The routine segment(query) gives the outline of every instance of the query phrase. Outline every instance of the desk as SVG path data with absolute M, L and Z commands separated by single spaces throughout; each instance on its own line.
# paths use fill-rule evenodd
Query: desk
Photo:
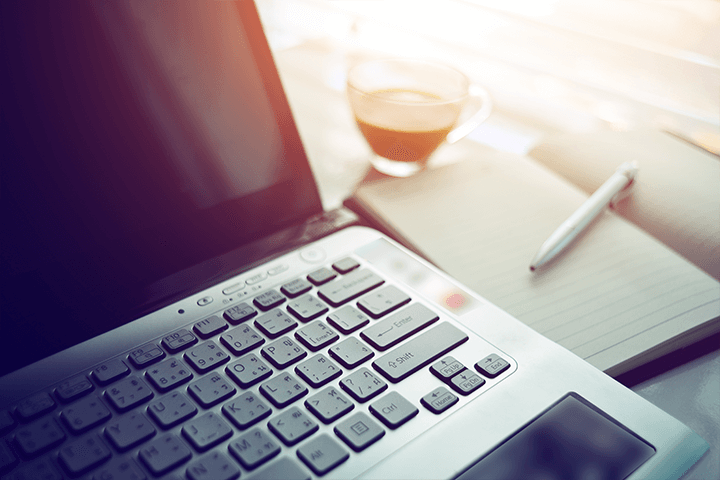
M 710 449 L 683 479 L 692 480 L 702 480 L 718 478 L 720 471 L 720 336 L 716 335 L 690 347 L 621 376 L 618 380 L 649 401 L 673 416 L 694 430 L 710 444 Z
M 313 40 L 275 52 L 279 70 L 303 141 L 319 186 L 325 208 L 337 208 L 368 172 L 371 152 L 356 128 L 344 94 L 344 82 L 347 65 L 356 57 L 337 51 L 327 41 Z M 620 380 L 639 394 L 697 431 L 711 446 L 710 450 L 683 479 L 704 480 L 717 477 L 720 469 L 720 337 L 716 336 L 686 350 L 655 362 L 650 367 L 624 375 Z M 501 114 L 494 114 L 487 123 L 471 136 L 470 141 L 481 141 L 489 129 L 510 131 L 521 145 L 531 146 L 532 140 L 542 138 L 542 130 L 532 126 L 524 126 Z M 442 147 L 432 159 L 431 166 L 462 160 L 464 156 L 463 141 L 455 145 Z

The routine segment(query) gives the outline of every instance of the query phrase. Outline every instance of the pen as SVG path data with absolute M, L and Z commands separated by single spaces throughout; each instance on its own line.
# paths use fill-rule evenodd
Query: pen
M 638 171 L 636 162 L 626 162 L 619 166 L 614 174 L 602 185 L 564 222 L 558 228 L 542 245 L 530 264 L 530 271 L 534 271 L 538 268 L 552 259 L 559 253 L 608 205 L 617 202 L 627 194 L 634 182 Z

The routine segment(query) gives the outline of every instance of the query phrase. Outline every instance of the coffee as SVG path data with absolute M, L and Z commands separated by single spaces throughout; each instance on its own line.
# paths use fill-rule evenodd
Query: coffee
M 390 176 L 407 177 L 425 169 L 428 159 L 443 142 L 453 143 L 462 138 L 485 119 L 490 113 L 492 103 L 487 92 L 476 85 L 472 85 L 464 74 L 446 65 L 415 59 L 378 59 L 357 64 L 348 72 L 347 85 L 348 98 L 358 126 L 374 153 L 369 160 L 375 170 Z M 465 107 L 481 103 L 482 107 L 457 126 L 462 111 L 465 115 L 471 110 Z
M 371 92 L 355 105 L 355 119 L 362 133 L 375 153 L 388 159 L 401 162 L 424 162 L 445 139 L 457 122 L 462 106 L 456 102 L 444 102 L 439 96 L 419 91 L 392 89 Z

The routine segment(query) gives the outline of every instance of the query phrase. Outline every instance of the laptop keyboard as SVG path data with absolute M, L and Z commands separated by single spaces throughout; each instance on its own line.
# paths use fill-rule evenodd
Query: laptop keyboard
M 391 284 L 350 256 L 279 285 L 145 344 L 38 393 L 0 413 L 0 474 L 8 480 L 79 478 L 98 480 L 169 478 L 224 480 L 239 478 L 308 478 L 325 475 L 415 418 L 422 409 L 439 416 L 511 370 L 509 360 L 493 351 L 477 353 L 487 355 L 468 367 L 449 353 L 470 339 L 465 332 L 397 286 Z M 403 380 L 426 368 L 438 381 L 420 398 L 403 391 Z M 225 296 L 268 277 L 264 273 L 222 290 Z

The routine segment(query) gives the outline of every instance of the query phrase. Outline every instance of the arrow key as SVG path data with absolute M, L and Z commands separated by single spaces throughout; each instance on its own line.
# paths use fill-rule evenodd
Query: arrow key
M 463 395 L 468 395 L 484 385 L 486 382 L 480 376 L 469 370 L 466 370 L 451 378 L 451 385 L 454 390 Z
M 441 380 L 448 383 L 452 377 L 465 369 L 464 365 L 451 356 L 447 356 L 433 364 L 430 368 L 431 373 L 432 373 Z
M 483 375 L 491 379 L 496 377 L 505 371 L 510 367 L 509 363 L 498 355 L 494 353 L 475 364 L 476 370 Z
M 421 398 L 421 404 L 433 413 L 438 414 L 443 412 L 454 405 L 459 401 L 458 397 L 444 387 L 441 386 L 433 390 L 433 391 Z

